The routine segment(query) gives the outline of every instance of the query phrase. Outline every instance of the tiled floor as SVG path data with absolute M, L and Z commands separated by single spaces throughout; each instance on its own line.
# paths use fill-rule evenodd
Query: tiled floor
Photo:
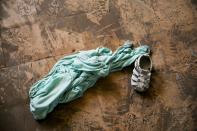
M 197 2 L 194 0 L 172 0 L 170 1 L 162 0 L 63 0 L 2 0 L 0 3 L 0 27 L 1 31 L 0 52 L 0 131 L 32 131 L 91 130 L 130 130 L 134 130 L 138 131 L 145 130 L 195 130 L 197 123 L 197 59 Z M 31 85 L 44 76 L 58 59 L 65 55 L 68 55 L 80 50 L 87 50 L 102 46 L 108 47 L 114 50 L 126 40 L 133 40 L 135 46 L 139 46 L 139 43 L 151 46 L 154 70 L 152 75 L 151 86 L 150 90 L 144 94 L 135 93 L 130 85 L 130 78 L 133 66 L 131 66 L 119 72 L 113 73 L 107 77 L 99 80 L 96 85 L 87 91 L 83 97 L 67 104 L 59 105 L 45 120 L 39 121 L 34 120 L 29 110 L 29 103 L 28 92 Z

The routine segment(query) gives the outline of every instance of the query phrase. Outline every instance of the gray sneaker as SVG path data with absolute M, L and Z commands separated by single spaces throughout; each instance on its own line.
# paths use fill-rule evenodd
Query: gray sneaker
M 142 92 L 146 91 L 149 87 L 150 80 L 152 67 L 152 61 L 149 55 L 142 55 L 136 59 L 135 64 L 135 68 L 133 69 L 133 73 L 131 79 L 131 85 L 133 86 L 134 90 L 139 91 L 137 92 Z

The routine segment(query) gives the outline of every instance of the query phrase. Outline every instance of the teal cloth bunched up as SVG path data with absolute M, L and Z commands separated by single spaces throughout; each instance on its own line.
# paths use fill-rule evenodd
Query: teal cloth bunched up
M 47 115 L 49 113 L 56 107 L 58 103 L 66 103 L 75 99 L 82 96 L 84 92 L 95 84 L 98 78 L 107 76 L 111 72 L 118 71 L 129 65 L 133 63 L 137 57 L 144 54 L 148 54 L 150 51 L 149 47 L 145 45 L 135 48 L 132 47 L 132 43 L 130 41 L 126 41 L 124 45 L 118 48 L 114 53 L 109 49 L 104 47 L 100 47 L 94 50 L 82 51 L 76 53 L 72 55 L 66 56 L 59 60 L 45 77 L 34 84 L 31 88 L 29 92 L 30 102 L 30 109 L 35 119 L 44 119 Z

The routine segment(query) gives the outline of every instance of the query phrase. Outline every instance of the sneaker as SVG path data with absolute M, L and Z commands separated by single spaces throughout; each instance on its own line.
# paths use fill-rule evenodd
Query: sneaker
M 135 64 L 135 68 L 133 69 L 133 73 L 131 79 L 131 85 L 133 86 L 134 90 L 139 91 L 137 92 L 142 92 L 146 91 L 149 87 L 150 80 L 152 67 L 152 61 L 149 55 L 142 55 L 136 59 Z

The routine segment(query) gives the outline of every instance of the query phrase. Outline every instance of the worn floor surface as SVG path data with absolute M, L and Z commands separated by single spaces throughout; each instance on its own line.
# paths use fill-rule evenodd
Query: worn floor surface
M 163 131 L 167 130 L 188 131 L 195 130 L 197 126 L 197 23 L 197 0 L 88 0 L 1 0 L 0 5 L 0 27 L 1 31 L 0 52 L 0 131 L 32 131 L 91 130 L 141 131 L 144 130 Z M 67 104 L 59 105 L 45 120 L 37 122 L 33 118 L 29 110 L 29 103 L 28 92 L 31 85 L 45 75 L 60 57 L 82 50 L 92 49 L 101 46 L 109 47 L 114 50 L 126 39 L 134 41 L 136 47 L 140 45 L 136 43 L 146 44 L 150 45 L 152 49 L 152 55 L 154 70 L 152 75 L 151 86 L 150 90 L 144 94 L 135 93 L 130 85 L 130 78 L 133 66 L 127 68 L 119 72 L 113 73 L 107 77 L 99 80 L 96 85 L 87 91 L 83 97 Z

